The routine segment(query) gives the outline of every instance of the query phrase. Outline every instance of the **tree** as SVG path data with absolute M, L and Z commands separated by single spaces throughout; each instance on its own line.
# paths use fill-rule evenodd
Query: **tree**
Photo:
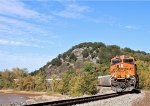
M 70 87 L 69 94 L 73 96 L 81 96 L 85 94 L 92 95 L 97 93 L 98 92 L 97 87 L 97 82 L 95 77 L 94 74 L 86 73 L 88 72 L 80 72 L 82 73 L 78 74 L 70 80 Z
M 35 76 L 34 77 L 34 90 L 39 91 L 46 91 L 47 88 L 46 87 L 45 75 L 41 72 L 40 72 Z
M 84 69 L 84 71 L 89 72 L 94 72 L 96 68 L 94 64 L 90 62 L 85 62 Z
M 18 68 L 12 68 L 12 74 L 13 74 L 15 78 L 19 78 L 22 77 L 20 78 L 28 76 L 28 73 L 26 68 L 21 69 L 17 67 Z
M 14 86 L 14 78 L 15 78 L 13 74 L 12 74 L 10 70 L 3 70 L 5 71 L 1 73 L 1 84 L 4 85 L 0 87 L 9 88 L 13 88 Z

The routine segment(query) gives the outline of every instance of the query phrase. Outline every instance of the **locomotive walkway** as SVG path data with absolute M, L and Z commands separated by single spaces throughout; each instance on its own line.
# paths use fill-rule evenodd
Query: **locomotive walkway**
M 33 104 L 25 105 L 23 106 L 69 106 L 77 104 L 85 103 L 98 100 L 106 99 L 115 97 L 127 94 L 127 92 L 123 92 L 125 93 L 119 93 L 121 94 L 114 93 L 102 95 L 97 95 L 86 97 L 77 98 L 64 100 L 55 101 L 45 102 Z

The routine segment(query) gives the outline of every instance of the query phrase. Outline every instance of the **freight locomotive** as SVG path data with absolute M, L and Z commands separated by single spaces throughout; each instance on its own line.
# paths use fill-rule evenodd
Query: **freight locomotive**
M 137 71 L 137 66 L 134 58 L 130 56 L 120 55 L 122 56 L 117 56 L 111 59 L 110 70 L 110 83 L 112 90 L 114 90 L 116 92 L 131 91 L 135 89 L 138 89 L 139 85 L 139 79 Z

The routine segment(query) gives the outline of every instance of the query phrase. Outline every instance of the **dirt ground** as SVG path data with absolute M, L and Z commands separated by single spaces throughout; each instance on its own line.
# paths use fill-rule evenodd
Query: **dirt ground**
M 132 106 L 150 106 L 150 91 L 145 91 L 145 93 L 144 98 L 138 101 L 134 101 Z
M 3 93 L 12 93 L 19 94 L 23 94 L 36 95 L 41 95 L 46 94 L 46 92 L 42 92 L 28 91 L 19 91 L 11 89 L 1 89 L 0 92 Z
M 27 95 L 27 98 L 29 99 L 27 99 L 25 104 L 28 104 L 40 102 L 52 101 L 56 100 L 67 99 L 72 98 L 68 96 L 55 93 L 42 92 L 28 91 L 19 91 L 11 89 L 2 89 L 1 88 L 0 93 L 11 94 L 18 94 L 22 96 L 23 95 Z

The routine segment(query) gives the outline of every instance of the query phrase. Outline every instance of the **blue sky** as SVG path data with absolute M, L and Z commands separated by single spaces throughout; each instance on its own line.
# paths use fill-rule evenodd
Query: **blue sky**
M 122 47 L 128 47 L 135 50 L 141 50 L 150 53 L 150 47 L 149 49 L 150 41 L 150 2 L 130 1 L 123 2 L 111 1 L 104 1 L 68 0 L 4 0 L 0 0 L 0 70 L 6 69 L 10 69 L 16 67 L 27 68 L 30 72 L 41 67 L 59 54 L 64 52 L 73 46 L 82 42 L 102 42 L 108 45 L 118 45 Z

